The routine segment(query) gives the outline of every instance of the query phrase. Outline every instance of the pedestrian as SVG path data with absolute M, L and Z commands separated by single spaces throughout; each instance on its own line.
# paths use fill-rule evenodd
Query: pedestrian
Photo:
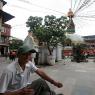
M 8 56 L 8 52 L 6 52 L 5 55 L 5 60 L 7 60 Z
M 13 50 L 11 55 L 12 57 L 12 61 L 15 61 L 16 56 L 16 52 L 14 51 Z
M 0 81 L 0 95 L 56 95 L 56 93 L 50 89 L 50 88 L 46 82 L 47 81 L 54 85 L 55 86 L 59 88 L 61 88 L 63 86 L 61 82 L 56 81 L 49 76 L 41 69 L 37 67 L 33 63 L 31 59 L 32 59 L 32 53 L 36 52 L 35 50 L 27 46 L 24 45 L 22 46 L 18 49 L 18 53 L 17 54 L 18 60 L 16 60 L 7 66 L 3 73 L 2 73 Z M 29 82 L 31 72 L 32 73 L 34 72 L 40 76 L 41 78 L 38 79 L 31 82 Z M 59 95 L 61 95 L 60 93 Z
M 36 55 L 34 59 L 35 64 L 38 65 L 39 55 L 38 51 L 37 53 L 36 51 Z
M 9 54 L 9 58 L 12 62 L 13 61 L 12 56 L 12 51 L 10 51 Z

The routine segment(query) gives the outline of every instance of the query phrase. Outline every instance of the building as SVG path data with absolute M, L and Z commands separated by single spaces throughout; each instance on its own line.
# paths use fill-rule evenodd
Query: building
M 91 35 L 87 36 L 83 36 L 85 43 L 87 47 L 87 51 L 86 49 L 87 54 L 91 55 L 95 55 L 95 35 Z
M 95 48 L 95 35 L 90 35 L 92 36 L 83 36 L 84 39 L 87 46 L 91 48 Z
M 72 34 L 66 34 L 67 40 L 66 38 L 65 46 L 63 50 L 63 55 L 66 56 L 71 56 L 73 52 L 72 49 L 73 49 L 73 45 L 75 45 L 84 44 L 85 42 L 84 43 L 84 38 L 81 36 L 74 33 Z
M 8 13 L 3 11 L 3 6 L 8 3 L 3 0 L 0 0 L 0 55 L 2 55 L 2 56 L 6 54 L 8 52 L 9 48 L 9 39 L 11 32 L 11 25 L 6 24 L 6 22 L 12 19 L 13 18 L 15 17 L 13 16 L 12 15 Z

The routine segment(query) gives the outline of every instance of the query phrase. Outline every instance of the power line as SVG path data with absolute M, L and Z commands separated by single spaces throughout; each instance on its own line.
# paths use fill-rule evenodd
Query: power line
M 79 28 L 77 29 L 82 29 L 83 27 L 84 25 L 85 27 L 84 23 L 82 19 L 75 19 L 74 23 L 75 21 L 77 24 L 75 25 Z M 76 26 L 75 29 L 76 31 Z M 81 25 L 81 23 L 82 23 L 82 24 Z
M 95 15 L 88 15 L 90 16 L 84 15 L 85 16 L 79 15 L 81 16 L 77 15 L 77 17 L 81 17 L 90 18 L 95 18 Z
M 81 10 L 82 11 L 86 8 L 87 8 L 92 5 L 95 1 L 95 0 L 93 1 L 89 0 L 85 0 L 81 6 L 75 11 L 75 14 L 79 12 Z
M 30 12 L 33 11 L 27 8 L 22 7 L 17 5 L 11 5 L 7 4 L 7 6 L 8 6 L 19 8 Z
M 76 8 L 77 0 L 75 0 L 75 2 L 72 10 L 74 10 L 75 6 Z
M 86 8 L 87 8 L 92 5 L 95 1 L 94 1 L 90 3 L 84 7 L 83 7 L 81 11 L 82 11 Z
M 21 24 L 18 24 L 10 27 L 14 28 L 25 27 L 25 23 Z
M 52 9 L 48 8 L 35 4 L 32 3 L 26 0 L 17 0 L 25 3 L 26 3 L 30 5 L 37 6 L 35 7 L 43 8 L 47 10 L 54 11 L 58 13 L 63 14 L 66 16 L 66 14 L 62 12 Z
M 39 12 L 48 13 L 46 12 L 45 12 L 37 10 L 31 10 L 27 8 L 16 5 L 13 5 L 7 4 L 7 6 L 12 7 L 20 8 L 21 9 L 31 12 Z M 58 15 L 58 14 L 57 13 L 57 15 Z
M 71 1 L 71 10 L 72 8 L 72 0 Z
M 90 0 L 84 0 L 77 10 L 76 11 L 75 13 L 79 11 L 80 10 L 90 2 Z M 81 1 L 82 1 L 83 0 L 81 0 Z
M 81 4 L 82 0 L 79 0 L 78 5 L 74 13 L 76 13 L 77 9 L 78 11 L 79 6 L 81 6 Z
M 95 18 L 90 18 L 82 16 L 76 16 L 76 18 L 87 21 L 87 20 L 90 21 L 95 21 Z

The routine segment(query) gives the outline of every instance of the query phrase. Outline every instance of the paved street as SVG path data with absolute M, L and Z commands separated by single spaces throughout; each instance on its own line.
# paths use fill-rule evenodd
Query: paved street
M 86 63 L 84 62 L 80 63 L 70 62 L 70 60 L 68 59 L 64 59 L 66 60 L 63 60 L 57 63 L 53 66 L 42 67 L 48 74 L 49 75 L 55 79 L 61 81 L 63 84 L 64 85 L 63 88 L 59 88 L 52 86 L 54 85 L 49 84 L 53 90 L 54 89 L 57 93 L 61 93 L 61 92 L 65 94 L 63 95 L 95 95 L 95 64 L 92 60 L 88 60 L 90 61 Z M 5 61 L 4 63 L 1 63 L 0 66 L 0 74 L 2 73 L 2 69 L 7 65 Z M 35 74 L 33 74 L 34 78 L 38 78 L 39 77 Z

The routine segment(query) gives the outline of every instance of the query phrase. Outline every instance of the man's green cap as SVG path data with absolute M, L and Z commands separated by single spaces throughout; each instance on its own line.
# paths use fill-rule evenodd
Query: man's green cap
M 35 49 L 30 47 L 26 45 L 22 45 L 24 46 L 20 46 L 18 50 L 18 54 L 25 54 L 29 52 L 34 53 L 37 51 Z

